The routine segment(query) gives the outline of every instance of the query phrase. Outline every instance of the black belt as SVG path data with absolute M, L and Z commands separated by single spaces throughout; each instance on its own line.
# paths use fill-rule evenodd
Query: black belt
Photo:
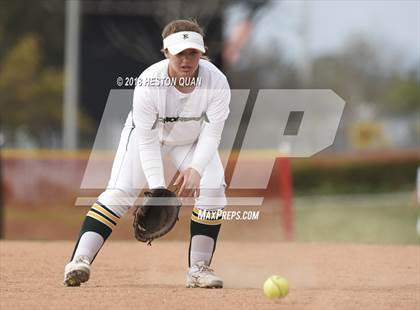
M 158 122 L 166 123 L 171 122 L 176 122 L 181 121 L 179 122 L 195 121 L 199 121 L 203 119 L 207 122 L 209 123 L 209 121 L 206 113 L 204 111 L 201 116 L 197 117 L 179 117 L 181 116 L 173 117 L 159 117 L 158 113 L 156 116 L 156 119 L 152 127 L 152 129 L 156 128 Z

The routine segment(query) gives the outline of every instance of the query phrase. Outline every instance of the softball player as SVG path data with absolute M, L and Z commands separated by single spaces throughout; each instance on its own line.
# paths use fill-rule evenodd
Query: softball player
M 133 204 L 142 186 L 141 181 L 143 172 L 149 188 L 167 187 L 164 175 L 163 156 L 168 155 L 180 172 L 174 184 L 179 187 L 178 196 L 195 196 L 195 204 L 191 217 L 188 257 L 187 287 L 223 287 L 222 278 L 215 275 L 209 266 L 215 250 L 216 242 L 221 225 L 221 216 L 202 219 L 199 215 L 200 211 L 211 211 L 215 214 L 226 205 L 224 171 L 218 152 L 218 148 L 225 121 L 229 115 L 230 90 L 228 82 L 224 74 L 210 62 L 202 58 L 205 51 L 202 28 L 194 21 L 186 20 L 175 20 L 166 25 L 162 33 L 165 59 L 147 68 L 139 77 L 139 82 L 134 91 L 132 110 L 129 114 L 123 130 L 107 188 L 98 198 L 87 214 L 70 261 L 65 267 L 64 284 L 68 286 L 78 286 L 90 278 L 90 265 L 120 219 Z M 167 80 L 175 82 L 168 86 Z

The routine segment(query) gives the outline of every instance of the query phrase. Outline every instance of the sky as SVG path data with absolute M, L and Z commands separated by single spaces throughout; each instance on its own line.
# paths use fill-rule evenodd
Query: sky
M 420 53 L 420 0 L 402 0 L 398 1 L 390 0 L 290 0 L 278 1 L 274 0 L 271 6 L 260 12 L 260 19 L 256 27 L 253 42 L 256 46 L 260 44 L 279 44 L 286 52 L 288 57 L 295 58 L 302 53 L 303 47 L 306 43 L 306 50 L 314 57 L 335 52 L 343 48 L 353 35 L 357 34 L 362 35 L 374 44 L 383 48 L 388 52 L 398 54 L 401 60 L 401 66 L 409 67 L 419 63 Z M 299 28 L 306 24 L 307 30 L 305 38 L 299 35 Z

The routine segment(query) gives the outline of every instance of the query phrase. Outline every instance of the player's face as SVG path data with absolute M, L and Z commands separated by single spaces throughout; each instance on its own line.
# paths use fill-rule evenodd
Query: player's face
M 195 49 L 187 49 L 175 55 L 171 54 L 167 51 L 166 55 L 169 60 L 169 72 L 170 76 L 175 77 L 194 77 L 198 67 L 199 60 L 203 53 Z

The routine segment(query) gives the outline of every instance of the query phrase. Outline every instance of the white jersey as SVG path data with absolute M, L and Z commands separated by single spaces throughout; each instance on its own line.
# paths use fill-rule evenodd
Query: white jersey
M 169 61 L 165 59 L 149 67 L 140 75 L 139 80 L 143 84 L 137 86 L 134 93 L 133 112 L 135 126 L 145 129 L 150 129 L 155 125 L 159 130 L 159 139 L 161 143 L 172 145 L 179 145 L 192 143 L 196 141 L 202 129 L 203 121 L 213 122 L 215 123 L 225 121 L 229 113 L 230 91 L 229 85 L 225 76 L 218 68 L 208 61 L 201 59 L 199 63 L 198 81 L 201 81 L 201 85 L 197 86 L 191 93 L 182 93 L 173 86 L 167 86 L 163 85 L 157 86 L 143 85 L 152 81 L 168 79 L 168 67 Z
M 140 76 L 134 92 L 132 117 L 136 132 L 139 138 L 139 149 L 141 163 L 150 188 L 161 186 L 165 186 L 162 162 L 160 151 L 160 144 L 173 145 L 181 145 L 197 143 L 190 166 L 201 174 L 216 151 L 219 145 L 224 123 L 229 114 L 230 90 L 226 77 L 220 70 L 208 61 L 204 60 L 199 60 L 198 79 L 201 83 L 189 94 L 180 93 L 174 86 L 167 86 L 164 81 L 168 80 L 168 68 L 169 60 L 165 59 L 147 68 Z

